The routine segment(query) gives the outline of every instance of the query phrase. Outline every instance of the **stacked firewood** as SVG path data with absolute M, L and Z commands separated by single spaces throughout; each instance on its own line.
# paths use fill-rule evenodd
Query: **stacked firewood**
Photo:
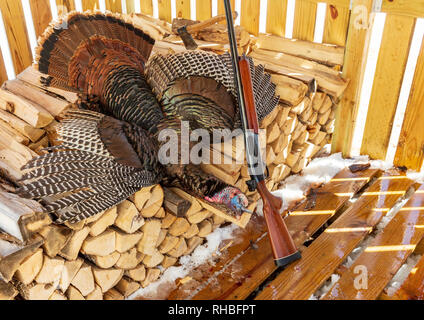
M 0 299 L 121 299 L 159 279 L 164 270 L 178 263 L 180 257 L 191 253 L 204 242 L 207 235 L 226 222 L 232 222 L 244 227 L 249 221 L 250 215 L 246 213 L 238 220 L 213 206 L 178 189 L 164 189 L 158 185 L 143 189 L 116 207 L 78 224 L 55 225 L 38 202 L 22 199 L 13 194 L 15 185 L 22 175 L 20 168 L 33 157 L 44 152 L 43 148 L 57 144 L 56 127 L 62 116 L 77 100 L 76 94 L 42 86 L 39 73 L 30 67 L 13 80 L 5 83 L 0 90 L 0 230 L 0 288 Z M 255 41 L 239 29 L 240 40 L 244 41 L 240 50 L 248 52 L 257 64 L 263 64 L 275 83 L 280 100 L 279 106 L 260 124 L 265 133 L 262 137 L 266 151 L 266 162 L 269 170 L 268 187 L 275 190 L 284 179 L 291 174 L 300 172 L 331 138 L 337 104 L 347 85 L 338 72 L 343 61 L 343 49 L 336 47 L 261 35 Z M 258 194 L 247 191 L 246 182 L 249 176 L 243 149 L 216 145 L 211 150 L 211 155 L 231 162 L 222 164 L 202 164 L 202 169 L 239 188 L 250 197 L 250 210 L 255 209 Z M 132 17 L 149 26 L 157 33 L 158 41 L 153 51 L 162 53 L 184 51 L 184 47 L 173 33 L 170 24 L 145 16 Z M 228 49 L 220 39 L 224 34 L 221 26 L 216 29 L 216 34 L 200 33 L 197 40 L 201 49 L 222 53 Z
M 26 217 L 33 217 L 32 222 L 38 221 L 37 231 L 28 230 L 23 241 L 4 233 L 0 238 L 0 299 L 12 299 L 19 294 L 20 298 L 33 300 L 37 299 L 124 299 L 140 288 L 147 286 L 158 279 L 164 270 L 176 264 L 181 256 L 188 255 L 204 242 L 207 236 L 226 221 L 226 216 L 215 209 L 210 210 L 200 201 L 177 189 L 163 189 L 160 185 L 155 185 L 141 190 L 127 200 L 113 208 L 75 225 L 68 224 L 64 226 L 54 225 L 45 215 L 43 219 L 34 219 L 42 210 L 40 205 L 34 201 L 22 199 L 10 193 L 0 192 L 3 201 L 1 211 L 15 212 L 20 204 L 26 207 Z

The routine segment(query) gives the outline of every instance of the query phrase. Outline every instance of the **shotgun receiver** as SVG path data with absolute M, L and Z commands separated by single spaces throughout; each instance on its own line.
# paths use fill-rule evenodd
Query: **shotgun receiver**
M 235 83 L 238 94 L 238 100 L 245 141 L 246 151 L 246 157 L 249 169 L 251 180 L 247 183 L 250 191 L 258 190 L 263 202 L 263 211 L 267 226 L 270 240 L 275 262 L 277 266 L 285 266 L 296 260 L 301 258 L 300 252 L 298 251 L 283 219 L 280 213 L 282 205 L 282 199 L 274 196 L 267 188 L 265 182 L 265 165 L 261 157 L 259 141 L 259 127 L 253 90 L 249 60 L 245 56 L 239 57 L 238 54 L 231 7 L 230 0 L 224 0 L 234 74 Z

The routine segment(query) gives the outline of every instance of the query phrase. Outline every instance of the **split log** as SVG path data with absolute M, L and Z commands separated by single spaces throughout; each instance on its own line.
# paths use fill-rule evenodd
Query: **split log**
M 264 118 L 260 124 L 261 129 L 262 128 L 265 128 L 269 126 L 275 120 L 279 113 L 279 107 L 275 108 Z
M 0 280 L 0 300 L 12 300 L 18 295 L 18 291 L 16 289 L 13 285 L 14 284 L 4 282 L 3 280 Z
M 190 209 L 191 203 L 177 195 L 177 194 L 168 188 L 164 188 L 164 207 L 167 211 L 172 213 L 173 214 L 178 217 L 184 217 L 189 209 Z
M 176 247 L 176 246 L 179 242 L 179 238 L 171 235 L 168 235 L 159 247 L 159 249 L 158 247 L 160 253 L 165 254 L 169 252 L 171 250 Z
M 198 227 L 199 229 L 198 237 L 205 237 L 211 233 L 212 231 L 212 222 L 208 220 L 205 220 L 201 222 Z
M 161 229 L 158 239 L 155 246 L 158 247 L 161 245 L 161 244 L 165 239 L 168 233 L 168 230 L 164 229 Z
M 120 280 L 124 274 L 124 270 L 114 268 L 108 269 L 103 269 L 95 267 L 92 267 L 93 274 L 96 282 L 100 287 L 101 288 L 103 293 L 107 292 L 109 290 L 115 286 Z
M 325 99 L 326 99 L 327 95 L 323 92 L 317 92 L 312 100 L 312 104 L 313 110 L 319 112 L 320 109 L 323 104 Z
M 49 217 L 44 211 L 43 207 L 37 202 L 32 200 L 21 198 L 14 194 L 4 192 L 0 192 L 0 228 L 21 241 L 26 241 L 36 232 L 45 226 L 51 223 L 51 219 Z
M 88 255 L 103 256 L 107 256 L 115 251 L 115 242 L 116 236 L 114 230 L 109 229 L 103 233 L 98 236 L 94 237 L 90 236 L 85 239 L 81 248 L 81 252 Z
M 290 113 L 291 109 L 292 108 L 283 105 L 279 105 L 279 112 L 275 120 L 281 129 L 285 123 Z M 302 100 L 296 104 L 294 105 L 297 105 L 303 101 L 304 99 L 303 97 Z
M 121 256 L 119 252 L 114 252 L 106 256 L 88 256 L 88 259 L 94 263 L 97 266 L 104 269 L 107 269 L 112 267 L 117 263 Z
M 195 236 L 199 233 L 199 229 L 197 225 L 198 224 L 191 224 L 190 228 L 186 231 L 183 235 L 184 238 L 189 239 Z M 224 221 L 226 220 L 222 218 L 221 218 L 219 218 L 223 220 Z M 216 216 L 215 214 L 214 216 Z
M 178 260 L 177 258 L 166 255 L 165 255 L 164 259 L 161 264 L 164 269 L 166 269 L 170 267 L 175 265 L 176 264 Z
M 263 64 L 265 68 L 274 72 L 295 78 L 304 81 L 312 81 L 307 78 L 315 79 L 320 90 L 335 97 L 340 97 L 346 89 L 348 82 L 340 76 L 333 73 L 332 69 L 328 68 L 328 72 L 316 69 L 311 69 L 305 68 L 300 65 L 290 64 L 286 63 L 287 56 L 282 57 L 280 53 L 263 50 L 256 50 L 249 54 L 254 60 L 255 64 Z
M 53 97 L 31 86 L 26 85 L 26 84 L 18 79 L 6 81 L 3 85 L 3 89 L 7 90 L 12 93 L 25 99 L 41 106 L 45 109 L 52 115 L 55 117 L 62 116 L 71 108 L 71 104 L 67 101 Z
M 167 229 L 176 221 L 177 217 L 174 215 L 170 213 L 166 213 L 165 217 L 162 219 L 161 224 L 161 228 L 166 229 Z
M 275 122 L 274 122 L 268 126 L 266 135 L 267 135 L 266 139 L 266 143 L 269 144 L 275 141 L 280 135 L 280 131 L 279 124 Z
M 184 253 L 187 249 L 187 245 L 185 239 L 182 237 L 180 237 L 178 242 L 176 246 L 171 250 L 167 254 L 175 258 L 178 258 L 184 254 Z
M 128 270 L 125 271 L 125 275 L 135 281 L 140 282 L 144 281 L 144 280 L 146 276 L 146 270 L 145 266 L 141 264 L 134 269 Z
M 180 236 L 186 232 L 190 227 L 190 223 L 184 218 L 177 218 L 175 222 L 170 226 L 168 231 L 170 235 L 175 236 Z
M 126 200 L 119 204 L 117 208 L 118 217 L 116 218 L 115 225 L 122 230 L 130 234 L 135 232 L 143 226 L 145 222 L 143 216 L 139 212 L 136 207 L 132 202 Z
M 85 299 L 81 292 L 76 288 L 74 286 L 70 285 L 66 293 L 67 296 L 69 300 L 85 300 Z
M 157 186 L 154 186 L 150 194 L 148 201 L 147 201 L 142 209 L 139 209 L 142 216 L 146 218 L 150 218 L 154 216 L 159 210 L 162 206 L 164 197 L 164 193 L 162 187 L 159 185 L 155 185 Z
M 147 287 L 150 283 L 155 282 L 159 277 L 161 272 L 160 269 L 148 269 L 146 274 L 146 278 L 145 279 L 141 284 L 143 288 Z
M 28 123 L 17 117 L 13 114 L 9 112 L 5 111 L 0 108 L 0 119 L 4 122 L 6 123 L 24 136 L 28 138 L 33 142 L 37 141 L 45 134 L 45 130 L 41 129 L 34 128 L 33 126 Z
M 90 294 L 89 293 L 86 297 L 85 296 L 86 300 L 103 300 L 103 294 L 101 289 L 96 283 L 95 288 Z
M 48 256 L 52 258 L 58 255 L 59 253 L 65 246 L 72 236 L 73 231 L 67 228 L 59 226 L 53 225 L 49 225 L 40 230 L 39 233 L 44 240 L 43 247 L 44 251 Z
M 91 266 L 86 263 L 84 263 L 79 270 L 71 282 L 71 285 L 77 289 L 78 289 L 81 294 L 85 297 L 86 296 L 95 290 L 95 283 L 93 274 Z
M 90 235 L 94 237 L 99 235 L 103 233 L 108 227 L 114 225 L 115 221 L 118 216 L 117 210 L 117 206 L 104 212 L 98 220 L 94 222 L 89 225 L 90 229 Z
M 12 139 L 21 144 L 28 146 L 30 142 L 29 138 L 26 137 L 7 123 L 0 119 L 0 139 Z
M 131 280 L 131 279 L 124 277 L 118 282 L 118 283 L 115 288 L 125 297 L 127 297 L 134 293 L 135 292 L 141 287 L 139 283 Z
M 287 76 L 276 74 L 271 74 L 271 80 L 276 86 L 276 95 L 280 95 L 280 101 L 281 101 L 289 105 L 298 105 L 303 99 L 306 95 L 308 91 L 308 86 L 301 81 L 294 79 Z
M 62 272 L 60 282 L 59 280 L 59 285 L 58 289 L 63 293 L 65 293 L 68 289 L 71 282 L 80 269 L 84 262 L 84 260 L 80 258 L 76 259 L 78 260 L 70 261 L 65 261 Z
M 184 251 L 184 255 L 190 255 L 197 247 L 203 243 L 204 239 L 205 238 L 197 237 L 197 236 L 192 238 L 187 241 L 187 248 L 185 252 Z
M 211 213 L 207 210 L 205 209 L 198 212 L 192 214 L 187 216 L 188 221 L 192 224 L 196 224 L 201 222 L 207 218 L 210 214 Z
M 11 243 L 0 239 L 0 275 L 3 280 L 7 282 L 11 281 L 12 277 L 19 268 L 24 261 L 35 253 L 42 244 L 44 242 L 41 240 L 36 241 L 28 246 L 22 246 Z
M 161 207 L 157 213 L 156 213 L 154 217 L 159 219 L 163 219 L 165 216 L 166 215 L 165 211 L 163 207 Z
M 289 136 L 295 129 L 298 123 L 298 119 L 296 115 L 294 114 L 289 114 L 284 124 L 281 129 L 283 131 L 284 135 Z
M 119 300 L 123 300 L 125 299 L 124 296 L 115 289 L 111 288 L 113 289 L 111 289 L 104 293 L 103 298 L 105 300 L 111 300 L 115 301 Z
M 159 237 L 161 229 L 161 221 L 157 219 L 152 219 L 148 221 L 147 221 L 145 225 L 142 227 L 143 236 L 137 246 L 137 250 L 142 253 L 149 255 L 153 254 L 156 246 L 156 243 Z
M 146 255 L 143 260 L 143 264 L 148 268 L 152 268 L 157 266 L 163 261 L 164 257 L 158 250 L 157 250 L 156 249 L 152 255 Z
M 45 127 L 53 121 L 53 117 L 45 108 L 22 97 L 16 95 L 9 91 L 4 89 L 0 89 L 0 108 L 13 114 L 25 121 L 31 125 L 36 128 L 41 128 Z
M 43 265 L 40 271 L 36 277 L 35 281 L 40 284 L 59 283 L 63 272 L 64 264 L 64 259 L 59 257 L 51 258 L 44 254 L 43 261 Z
M 145 257 L 144 253 L 138 252 L 136 248 L 133 248 L 127 252 L 120 255 L 120 257 L 115 265 L 115 267 L 119 268 L 123 270 L 130 270 L 135 268 L 142 262 Z
M 235 184 L 239 177 L 239 173 L 232 175 L 229 174 L 223 170 L 213 165 L 209 164 L 202 164 L 204 163 L 200 164 L 201 169 L 206 173 L 210 174 L 216 177 L 224 182 L 228 184 L 233 185 Z
M 45 77 L 45 75 L 41 73 L 32 66 L 30 66 L 18 75 L 17 74 L 17 79 L 22 81 L 28 85 L 34 86 L 40 90 L 47 93 L 52 93 L 56 95 L 60 98 L 64 99 L 71 103 L 75 103 L 78 99 L 78 95 L 76 93 L 59 89 L 54 87 L 48 87 L 44 86 L 41 82 L 41 77 Z
M 308 41 L 290 39 L 277 36 L 260 34 L 255 45 L 259 48 L 281 52 L 311 60 L 331 66 L 338 65 L 343 65 L 344 57 L 344 47 L 325 44 L 321 44 Z
M 116 239 L 115 242 L 115 250 L 120 253 L 123 253 L 128 251 L 134 247 L 135 247 L 137 243 L 142 239 L 143 233 L 141 232 L 137 232 L 132 234 L 128 234 L 123 232 L 119 230 L 115 230 Z
M 40 247 L 36 252 L 26 259 L 19 267 L 14 275 L 15 278 L 25 285 L 28 285 L 33 282 L 36 277 L 39 273 L 43 265 L 43 251 Z
M 76 260 L 78 256 L 78 254 L 81 248 L 84 241 L 87 237 L 89 235 L 90 229 L 89 227 L 84 227 L 84 228 L 78 231 L 74 232 L 74 233 L 71 238 L 65 246 L 58 254 L 68 260 Z

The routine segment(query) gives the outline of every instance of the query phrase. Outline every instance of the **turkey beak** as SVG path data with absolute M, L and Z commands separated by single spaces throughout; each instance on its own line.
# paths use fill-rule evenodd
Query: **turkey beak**
M 188 31 L 186 26 L 179 28 L 177 32 L 183 41 L 184 45 L 185 45 L 186 49 L 191 50 L 196 50 L 198 47 L 197 43 L 194 40 L 192 36 Z

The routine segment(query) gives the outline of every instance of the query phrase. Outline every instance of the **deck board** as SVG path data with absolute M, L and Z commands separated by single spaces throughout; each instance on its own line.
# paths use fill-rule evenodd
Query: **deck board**
M 324 299 L 354 299 L 369 300 L 377 298 L 409 256 L 424 236 L 424 185 L 422 185 L 410 199 L 369 245 L 350 268 L 344 272 L 339 280 L 327 294 Z M 357 275 L 353 272 L 357 266 L 365 266 L 367 273 L 367 289 L 357 289 L 353 282 Z
M 265 234 L 266 230 L 265 224 L 262 218 L 256 217 L 243 232 L 237 236 L 238 242 L 228 248 L 228 252 L 212 267 L 203 266 L 199 272 L 193 272 L 194 281 L 190 281 L 170 294 L 169 299 L 186 299 L 189 295 L 190 287 L 195 288 L 207 284 L 195 295 L 189 297 L 195 299 L 243 299 L 249 296 L 270 274 L 276 270 L 274 263 L 268 238 Z M 298 246 L 302 244 L 331 218 L 336 214 L 339 209 L 373 177 L 377 174 L 377 170 L 366 170 L 361 172 L 353 173 L 347 169 L 342 171 L 328 183 L 317 190 L 318 194 L 314 210 L 309 212 L 303 211 L 306 204 L 301 204 L 286 220 L 288 227 L 292 232 L 294 240 Z M 253 228 L 255 234 L 251 234 Z M 336 195 L 335 193 L 344 195 Z
M 361 197 L 354 203 L 302 253 L 302 259 L 291 265 L 281 273 L 255 298 L 259 299 L 308 299 L 331 275 L 338 266 L 344 261 L 347 256 L 381 220 L 388 211 L 405 192 L 412 186 L 413 182 L 404 176 L 398 177 L 399 172 L 392 172 L 397 177 L 393 180 L 391 174 L 386 173 L 371 185 Z
M 386 299 L 401 300 L 424 300 L 424 255 L 421 258 L 412 270 L 408 277 L 398 290 L 397 290 L 393 296 L 386 296 Z

